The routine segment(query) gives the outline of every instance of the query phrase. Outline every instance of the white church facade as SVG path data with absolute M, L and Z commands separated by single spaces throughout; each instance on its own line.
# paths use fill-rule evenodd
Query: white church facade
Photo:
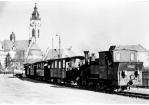
M 0 66 L 1 64 L 4 69 L 5 67 L 5 62 L 6 64 L 5 58 L 6 60 L 6 55 L 9 53 L 12 61 L 13 59 L 16 62 L 25 62 L 29 59 L 27 58 L 32 59 L 32 58 L 33 57 L 37 57 L 36 53 L 37 55 L 38 53 L 38 58 L 42 59 L 42 53 L 38 46 L 36 44 L 38 41 L 40 37 L 41 18 L 39 16 L 39 12 L 38 14 L 36 3 L 35 4 L 34 10 L 30 19 L 29 28 L 30 35 L 29 36 L 29 40 L 15 40 L 17 39 L 15 34 L 13 31 L 10 35 L 10 40 L 8 40 L 0 41 Z M 21 58 L 16 54 L 23 54 L 23 57 Z M 18 61 L 15 60 L 17 59 Z M 33 56 L 31 57 L 29 56 Z M 35 55 L 32 55 L 33 54 Z

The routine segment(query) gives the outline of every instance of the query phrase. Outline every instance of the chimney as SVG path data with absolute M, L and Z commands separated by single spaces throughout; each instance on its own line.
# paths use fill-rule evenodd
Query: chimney
M 109 51 L 111 51 L 115 49 L 117 47 L 114 45 L 112 46 L 110 46 Z
M 84 51 L 85 57 L 85 65 L 88 65 L 88 60 L 89 56 L 88 55 L 89 51 Z

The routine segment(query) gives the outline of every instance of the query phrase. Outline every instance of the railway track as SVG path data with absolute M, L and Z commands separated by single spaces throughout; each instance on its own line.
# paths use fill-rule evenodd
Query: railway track
M 120 92 L 116 94 L 119 95 L 131 97 L 136 98 L 149 99 L 149 94 L 140 93 L 128 92 Z
M 96 90 L 84 88 L 76 87 L 78 86 L 72 87 L 74 86 L 69 86 L 67 87 L 73 88 L 77 88 L 86 90 L 98 92 L 103 93 L 116 95 L 129 97 L 134 98 L 147 99 L 149 99 L 149 94 L 143 93 L 139 93 L 128 91 L 119 92 L 107 90 Z
M 139 93 L 128 91 L 119 92 L 107 90 L 98 90 L 86 88 L 80 87 L 76 85 L 75 86 L 71 85 L 58 84 L 53 84 L 56 85 L 56 87 L 60 87 L 65 88 L 63 87 L 68 87 L 74 89 L 72 88 L 78 89 L 87 90 L 97 92 L 103 93 L 116 95 L 125 96 L 133 98 L 134 98 L 149 99 L 149 94 L 141 93 Z M 30 79 L 31 83 L 33 81 L 37 81 L 49 83 L 50 82 L 47 81 L 39 80 L 38 80 L 27 78 L 20 78 L 18 79 L 24 80 L 25 80 L 25 79 L 29 81 Z M 54 83 L 50 83 L 50 85 L 51 84 L 52 84 Z

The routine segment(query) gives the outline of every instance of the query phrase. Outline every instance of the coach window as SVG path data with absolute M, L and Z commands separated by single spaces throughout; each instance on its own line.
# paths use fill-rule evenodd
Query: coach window
M 65 60 L 63 60 L 63 68 L 65 68 Z
M 61 61 L 59 61 L 59 68 L 61 68 Z
M 55 61 L 55 68 L 57 68 L 57 61 Z
M 48 62 L 48 68 L 50 68 L 51 64 L 50 66 L 50 62 Z
M 41 69 L 43 69 L 43 63 L 41 63 Z
M 130 60 L 133 61 L 135 60 L 135 55 L 136 54 L 132 53 L 130 55 Z
M 41 69 L 41 64 L 39 62 L 39 69 Z
M 44 69 L 44 63 L 42 63 L 42 69 Z
M 116 61 L 120 61 L 121 59 L 121 54 L 120 53 L 116 53 Z
M 53 61 L 51 61 L 51 68 L 53 68 Z
M 34 63 L 32 66 L 32 69 L 34 69 Z

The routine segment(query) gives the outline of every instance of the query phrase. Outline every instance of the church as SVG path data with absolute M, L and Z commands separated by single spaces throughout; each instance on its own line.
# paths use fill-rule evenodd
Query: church
M 0 41 L 0 65 L 2 65 L 3 69 L 6 65 L 6 56 L 9 55 L 10 55 L 11 61 L 16 62 L 27 62 L 30 58 L 31 60 L 33 56 L 34 58 L 38 56 L 39 59 L 42 59 L 43 55 L 41 50 L 39 48 L 36 43 L 37 43 L 40 37 L 41 17 L 40 19 L 39 13 L 37 9 L 36 2 L 35 4 L 34 10 L 33 12 L 30 19 L 29 30 L 30 31 L 29 40 L 17 40 L 17 37 L 13 31 L 10 35 L 10 40 L 8 40 Z
M 17 40 L 17 35 L 15 35 L 15 32 L 12 32 L 10 35 L 10 39 L 8 40 L 0 41 L 0 66 L 2 66 L 4 68 L 8 67 L 6 66 L 8 61 L 10 60 L 12 64 L 10 65 L 15 65 L 18 67 L 24 66 L 23 65 L 24 62 L 29 62 L 43 60 L 59 58 L 59 55 L 61 58 L 65 57 L 69 57 L 76 56 L 76 54 L 71 50 L 71 46 L 70 48 L 60 49 L 60 56 L 59 54 L 59 50 L 53 48 L 51 49 L 47 46 L 48 47 L 46 51 L 43 51 L 37 46 L 40 39 L 41 20 L 39 13 L 37 9 L 38 9 L 35 2 L 35 6 L 32 14 L 31 15 L 29 26 L 29 39 L 27 40 Z M 6 61 L 7 59 L 7 62 Z

